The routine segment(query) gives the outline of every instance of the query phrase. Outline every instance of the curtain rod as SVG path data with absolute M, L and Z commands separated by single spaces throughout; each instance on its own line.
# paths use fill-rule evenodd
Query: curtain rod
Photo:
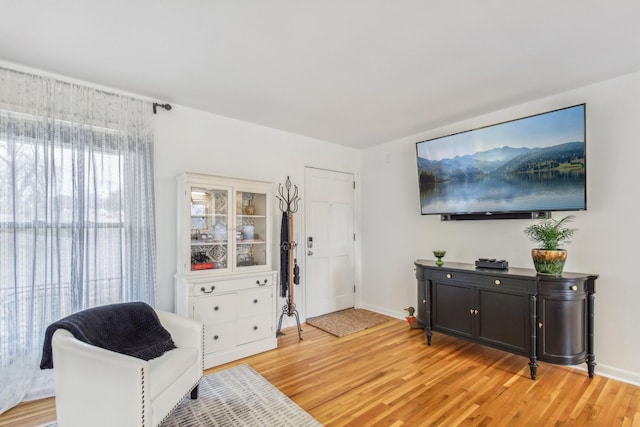
M 157 107 L 159 107 L 169 111 L 173 108 L 172 107 L 170 104 L 166 103 L 167 104 L 162 104 L 154 102 L 153 105 L 153 113 L 156 114 L 157 114 Z

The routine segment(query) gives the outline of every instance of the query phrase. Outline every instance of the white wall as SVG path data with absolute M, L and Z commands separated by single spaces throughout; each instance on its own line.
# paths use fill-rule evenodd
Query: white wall
M 173 311 L 174 303 L 174 285 L 173 276 L 176 270 L 176 176 L 184 171 L 273 182 L 275 193 L 278 183 L 284 183 L 288 175 L 294 185 L 298 186 L 304 200 L 304 168 L 308 166 L 353 173 L 358 178 L 360 174 L 360 151 L 329 143 L 203 112 L 173 104 L 173 109 L 169 112 L 160 109 L 155 119 L 155 158 L 158 267 L 157 307 Z M 274 225 L 273 267 L 278 270 L 279 260 L 278 240 L 280 219 L 277 202 L 274 198 Z M 304 320 L 304 275 L 295 293 L 299 313 Z M 305 204 L 301 203 L 295 224 L 295 239 L 300 242 Z M 295 319 L 284 316 L 283 327 L 295 325 Z M 279 300 L 278 307 L 284 305 L 284 300 Z
M 364 307 L 400 317 L 406 315 L 402 308 L 417 304 L 413 261 L 420 258 L 433 259 L 432 249 L 447 249 L 445 260 L 472 263 L 479 257 L 503 258 L 509 261 L 510 266 L 532 268 L 529 252 L 532 245 L 522 231 L 532 220 L 508 220 L 441 222 L 437 216 L 421 216 L 419 208 L 415 142 L 584 102 L 587 110 L 587 149 L 588 211 L 576 212 L 575 227 L 579 229 L 568 248 L 569 256 L 564 270 L 600 274 L 596 283 L 595 318 L 595 336 L 596 372 L 640 384 L 640 285 L 635 274 L 640 253 L 636 246 L 640 239 L 638 168 L 640 156 L 640 72 L 625 76 L 429 131 L 365 150 L 362 159 L 362 272 L 363 292 L 360 297 Z M 554 217 L 561 217 L 566 213 L 556 213 Z

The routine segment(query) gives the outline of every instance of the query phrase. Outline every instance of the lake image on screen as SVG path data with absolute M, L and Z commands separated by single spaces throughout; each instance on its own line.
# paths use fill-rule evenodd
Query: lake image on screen
M 529 148 L 516 148 L 505 146 L 468 155 L 431 160 L 418 157 L 418 166 L 422 214 L 453 213 L 478 213 L 512 211 L 576 210 L 585 208 L 585 142 L 571 142 L 547 147 Z
M 423 214 L 482 214 L 504 212 L 527 212 L 577 210 L 586 209 L 585 116 L 585 103 L 574 106 L 416 143 L 421 209 Z

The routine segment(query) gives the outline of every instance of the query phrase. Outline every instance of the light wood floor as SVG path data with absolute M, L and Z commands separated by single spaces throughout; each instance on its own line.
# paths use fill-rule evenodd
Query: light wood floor
M 537 381 L 529 378 L 528 359 L 434 333 L 432 347 L 426 346 L 423 331 L 409 328 L 406 322 L 392 319 L 386 323 L 340 339 L 307 325 L 303 325 L 303 341 L 298 340 L 295 328 L 285 330 L 286 335 L 280 338 L 278 349 L 208 370 L 207 373 L 246 362 L 325 426 L 426 426 L 430 425 L 457 426 L 640 426 L 640 388 L 597 375 L 591 380 L 585 372 L 573 368 L 540 363 Z M 0 416 L 0 426 L 39 426 L 56 419 L 53 398 L 22 404 Z

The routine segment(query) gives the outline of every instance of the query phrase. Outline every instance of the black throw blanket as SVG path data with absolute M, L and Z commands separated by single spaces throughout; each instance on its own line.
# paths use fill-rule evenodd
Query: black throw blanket
M 169 332 L 161 324 L 157 315 L 151 306 L 142 302 L 132 302 L 114 304 L 96 307 L 75 313 L 49 325 L 46 331 L 40 369 L 53 369 L 52 344 L 52 338 L 55 331 L 60 328 L 70 331 L 76 339 L 89 344 L 109 350 L 141 359 L 148 360 L 155 358 L 176 347 Z

